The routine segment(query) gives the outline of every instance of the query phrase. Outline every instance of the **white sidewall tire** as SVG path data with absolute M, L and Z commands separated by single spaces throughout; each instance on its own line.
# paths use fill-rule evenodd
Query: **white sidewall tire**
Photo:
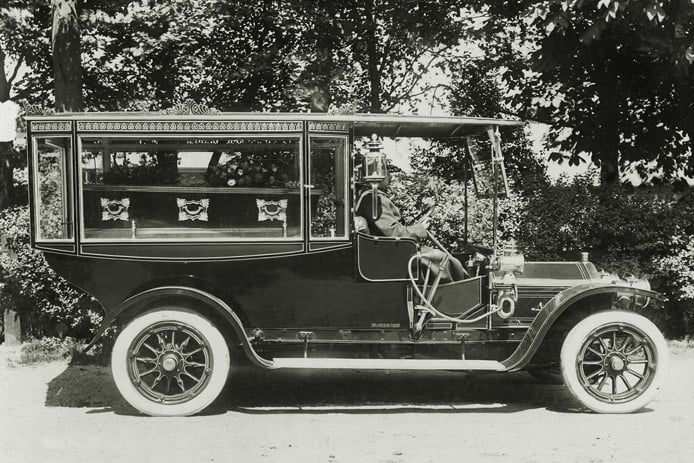
M 619 310 L 611 310 L 596 313 L 587 317 L 573 327 L 565 339 L 561 351 L 561 369 L 565 384 L 570 391 L 584 406 L 598 413 L 632 413 L 644 407 L 654 399 L 666 382 L 669 362 L 669 353 L 667 344 L 661 332 L 650 320 L 636 313 Z M 585 390 L 579 378 L 576 366 L 580 349 L 591 334 L 603 327 L 620 323 L 626 327 L 632 327 L 640 331 L 648 337 L 654 347 L 655 365 L 655 372 L 651 382 L 646 390 L 632 400 L 624 403 L 607 403 L 598 399 Z
M 216 327 L 206 319 L 194 312 L 181 308 L 172 308 L 148 312 L 132 320 L 118 336 L 115 342 L 111 357 L 111 367 L 114 381 L 120 393 L 127 402 L 142 413 L 153 416 L 187 416 L 200 412 L 214 401 L 224 388 L 230 369 L 230 359 L 228 346 L 224 337 Z M 195 329 L 207 340 L 213 367 L 206 385 L 203 390 L 199 391 L 193 398 L 185 402 L 176 404 L 164 404 L 155 402 L 142 395 L 131 381 L 129 370 L 129 349 L 133 341 L 151 326 L 163 322 L 179 322 Z

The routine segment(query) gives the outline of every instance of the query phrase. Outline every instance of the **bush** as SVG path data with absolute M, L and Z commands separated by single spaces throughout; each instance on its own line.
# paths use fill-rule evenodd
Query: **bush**
M 58 334 L 84 338 L 89 337 L 101 320 L 97 307 L 90 297 L 61 278 L 48 266 L 41 252 L 31 249 L 29 234 L 29 216 L 28 207 L 24 206 L 0 211 L 0 228 L 6 236 L 7 246 L 13 255 L 1 255 L 0 260 L 0 267 L 5 285 L 0 301 L 5 307 L 13 307 L 20 313 L 24 335 L 39 337 Z
M 635 188 L 616 185 L 596 186 L 591 175 L 583 175 L 570 181 L 564 180 L 527 195 L 515 238 L 529 260 L 576 260 L 581 252 L 590 252 L 592 262 L 605 271 L 620 274 L 629 273 L 648 279 L 654 289 L 664 294 L 669 300 L 665 309 L 667 335 L 680 337 L 694 332 L 694 274 L 691 269 L 694 264 L 694 209 L 691 204 L 693 195 L 682 196 L 666 185 Z
M 667 306 L 668 328 L 670 332 L 677 336 L 685 336 L 694 334 L 694 235 L 678 236 L 673 238 L 672 245 L 675 249 L 672 254 L 654 259 L 654 266 L 659 286 L 671 299 Z
M 678 193 L 668 185 L 633 187 L 616 185 L 600 186 L 595 184 L 595 174 L 591 172 L 571 179 L 562 179 L 554 185 L 544 180 L 542 173 L 535 170 L 525 173 L 509 169 L 511 180 L 519 192 L 499 201 L 499 241 L 514 239 L 529 261 L 564 261 L 577 260 L 582 252 L 589 252 L 591 260 L 598 268 L 611 273 L 623 274 L 630 273 L 649 280 L 653 288 L 666 296 L 664 329 L 670 337 L 694 336 L 694 195 Z M 445 181 L 442 176 L 445 170 L 432 161 L 420 160 L 419 165 L 424 174 L 394 173 L 391 184 L 391 196 L 400 209 L 406 223 L 414 218 L 438 197 L 440 203 L 432 216 L 432 230 L 444 245 L 455 252 L 464 242 L 464 185 L 448 177 Z M 492 243 L 492 204 L 490 199 L 475 198 L 474 191 L 469 191 L 469 242 L 490 247 Z M 531 178 L 531 182 L 517 182 L 524 175 Z M 449 162 L 440 155 L 433 161 Z M 431 156 L 425 152 L 419 156 Z
M 400 172 L 392 175 L 389 194 L 400 210 L 405 224 L 413 223 L 426 209 L 436 204 L 431 216 L 431 224 L 430 228 L 439 241 L 452 252 L 458 252 L 465 244 L 465 185 L 455 181 L 444 181 L 428 175 L 410 174 Z M 490 199 L 477 199 L 472 191 L 468 191 L 468 242 L 489 247 L 492 245 L 492 207 Z M 514 198 L 505 202 L 513 201 L 518 198 Z

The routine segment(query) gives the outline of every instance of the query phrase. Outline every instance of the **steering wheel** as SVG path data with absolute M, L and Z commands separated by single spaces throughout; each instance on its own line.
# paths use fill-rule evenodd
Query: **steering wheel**
M 437 239 L 431 231 L 427 228 L 426 230 L 427 236 L 434 245 L 437 248 L 451 259 L 455 259 L 445 246 Z M 453 271 L 450 266 L 453 265 L 456 267 L 458 273 L 462 273 L 462 278 L 468 278 L 470 275 L 468 271 L 460 264 L 456 265 L 449 261 L 448 265 L 450 274 L 453 275 Z M 438 204 L 436 201 L 435 203 L 426 210 L 420 217 L 417 222 L 421 223 L 431 217 L 433 211 Z M 456 263 L 458 262 L 456 258 Z

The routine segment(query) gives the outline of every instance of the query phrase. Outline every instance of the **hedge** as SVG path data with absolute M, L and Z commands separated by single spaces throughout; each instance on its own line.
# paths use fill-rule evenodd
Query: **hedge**
M 667 298 L 663 327 L 669 337 L 694 336 L 694 195 L 689 191 L 676 191 L 669 185 L 634 187 L 621 185 L 599 186 L 595 184 L 595 173 L 590 173 L 571 179 L 561 179 L 553 184 L 542 181 L 526 182 L 524 189 L 499 202 L 499 238 L 501 242 L 513 240 L 524 254 L 527 261 L 563 261 L 578 260 L 581 252 L 588 252 L 591 260 L 600 270 L 623 275 L 629 273 L 649 280 L 653 289 L 659 291 Z M 391 183 L 391 194 L 406 220 L 413 220 L 419 211 L 438 199 L 440 205 L 433 214 L 431 227 L 442 243 L 454 251 L 463 247 L 464 223 L 464 186 L 454 180 L 441 181 L 437 175 L 397 173 Z M 476 198 L 473 190 L 469 192 L 469 237 L 471 243 L 492 247 L 492 207 L 490 199 Z
M 61 278 L 48 266 L 41 252 L 31 249 L 29 234 L 29 213 L 26 205 L 0 211 L 0 227 L 7 240 L 6 244 L 11 253 L 0 256 L 0 268 L 5 286 L 0 298 L 0 304 L 4 307 L 13 307 L 21 316 L 23 334 L 28 337 L 38 337 L 59 335 L 63 336 L 67 335 L 83 339 L 88 338 L 102 319 L 96 304 L 90 297 Z

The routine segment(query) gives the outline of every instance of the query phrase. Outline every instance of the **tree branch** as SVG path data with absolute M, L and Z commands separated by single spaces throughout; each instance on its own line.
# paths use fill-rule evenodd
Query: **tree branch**
M 405 99 L 421 79 L 424 73 L 417 73 L 413 71 L 411 72 L 404 72 L 398 81 L 391 84 L 390 89 L 394 91 L 403 86 L 408 78 L 413 80 L 406 91 L 401 91 L 399 96 L 390 99 L 396 102 Z M 413 57 L 405 63 L 405 69 L 413 69 L 416 62 L 427 53 L 431 49 L 423 49 L 421 53 Z M 428 69 L 431 64 L 436 58 L 436 55 L 426 64 L 425 68 Z
M 14 69 L 11 75 L 8 79 L 8 85 L 11 87 L 14 81 L 18 74 L 19 70 L 21 67 L 24 61 L 24 57 L 20 56 L 18 59 Z
M 394 96 L 391 100 L 396 103 L 405 99 L 405 98 L 415 96 L 411 93 L 421 80 L 424 74 L 425 73 L 419 73 L 412 72 L 408 73 L 404 73 L 401 80 L 391 88 L 396 89 L 404 83 L 405 79 L 409 76 L 412 78 L 412 82 L 405 90 L 400 92 L 399 96 Z M 434 61 L 438 59 L 443 51 L 449 47 L 447 46 L 434 53 L 431 59 L 424 66 L 425 70 L 428 70 Z M 420 55 L 421 58 L 425 53 L 431 50 L 425 50 Z M 415 95 L 423 94 L 421 92 Z

